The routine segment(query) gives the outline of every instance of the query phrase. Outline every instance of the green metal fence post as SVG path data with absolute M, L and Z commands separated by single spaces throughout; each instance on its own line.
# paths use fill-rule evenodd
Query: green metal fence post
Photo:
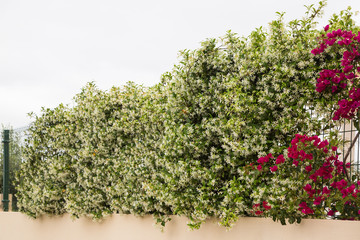
M 9 145 L 10 141 L 9 134 L 9 130 L 4 130 L 3 135 L 3 147 L 4 151 L 3 158 L 3 201 L 2 199 L 3 205 L 3 211 L 6 212 L 9 210 Z

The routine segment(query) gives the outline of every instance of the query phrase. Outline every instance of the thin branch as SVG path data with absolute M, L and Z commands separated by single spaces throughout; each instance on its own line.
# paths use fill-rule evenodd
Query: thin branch
M 358 131 L 355 137 L 352 141 L 350 146 L 345 156 L 344 155 L 343 165 L 346 176 L 348 180 L 349 182 L 350 180 L 348 173 L 346 169 L 346 161 L 350 154 L 352 149 L 356 142 L 360 134 L 360 131 Z

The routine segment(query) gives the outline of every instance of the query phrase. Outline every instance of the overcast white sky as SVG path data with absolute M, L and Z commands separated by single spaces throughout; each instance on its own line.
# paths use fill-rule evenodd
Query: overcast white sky
M 16 128 L 26 126 L 31 121 L 26 114 L 30 112 L 40 113 L 41 106 L 53 108 L 62 103 L 71 103 L 74 95 L 89 81 L 94 81 L 102 89 L 108 89 L 112 86 L 119 86 L 131 81 L 149 86 L 159 82 L 161 74 L 172 69 L 173 65 L 177 63 L 178 50 L 198 48 L 200 42 L 207 38 L 223 36 L 228 29 L 245 36 L 257 27 L 264 26 L 276 18 L 275 11 L 286 12 L 285 20 L 303 17 L 305 11 L 304 4 L 309 5 L 318 1 L 300 0 L 224 0 L 220 1 L 208 0 L 184 0 L 180 1 L 162 0 L 136 0 L 132 1 L 106 0 L 1 0 L 0 8 L 0 124 L 9 124 Z M 329 0 L 320 27 L 334 13 L 351 6 L 355 10 L 360 10 L 360 0 Z M 357 15 L 357 23 L 360 24 L 360 19 Z

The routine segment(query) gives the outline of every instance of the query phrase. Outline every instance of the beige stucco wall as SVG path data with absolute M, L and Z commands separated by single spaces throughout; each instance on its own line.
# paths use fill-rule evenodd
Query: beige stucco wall
M 284 226 L 269 219 L 255 218 L 240 218 L 236 225 L 229 231 L 210 220 L 198 230 L 190 231 L 186 225 L 186 219 L 181 217 L 175 217 L 167 226 L 163 232 L 153 226 L 154 221 L 151 216 L 140 218 L 129 215 L 114 215 L 99 223 L 94 222 L 89 219 L 83 218 L 74 221 L 67 215 L 60 217 L 44 217 L 40 219 L 33 220 L 22 214 L 13 212 L 7 213 L 2 212 L 0 215 L 0 239 L 3 240 L 71 240 L 116 240 L 120 239 L 129 240 L 205 240 L 260 240 L 264 239 L 289 240 L 300 240 L 317 239 L 315 240 L 330 239 L 360 239 L 360 222 L 350 221 L 316 220 L 303 220 L 302 224 Z

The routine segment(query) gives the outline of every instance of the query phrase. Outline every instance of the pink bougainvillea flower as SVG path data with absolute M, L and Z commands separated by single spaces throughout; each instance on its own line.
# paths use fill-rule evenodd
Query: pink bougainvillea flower
M 325 186 L 322 191 L 324 195 L 325 194 L 330 194 L 330 189 L 329 191 L 328 187 Z
M 305 169 L 308 173 L 309 172 L 312 170 L 312 166 L 310 165 L 309 165 L 305 167 Z
M 344 67 L 343 70 L 344 73 L 347 73 L 351 71 L 353 67 L 352 65 L 348 65 Z
M 312 190 L 312 186 L 309 184 L 307 184 L 304 188 L 304 190 L 308 192 Z
M 329 142 L 326 140 L 322 141 L 317 147 L 319 149 L 326 147 L 328 144 L 329 146 Z
M 260 165 L 258 165 L 257 168 L 257 170 L 261 171 L 262 170 L 262 166 Z
M 263 206 L 265 209 L 266 210 L 270 210 L 271 208 L 271 206 L 267 204 L 269 203 L 267 201 L 263 201 Z
M 315 182 L 317 181 L 317 174 L 315 173 L 309 176 L 309 178 Z
M 278 167 L 276 165 L 272 167 L 270 167 L 271 172 L 274 172 L 278 170 Z
M 255 212 L 256 215 L 260 215 L 264 212 L 262 211 L 258 211 L 260 210 L 256 211 Z
M 302 202 L 299 204 L 299 208 L 300 206 L 302 208 L 307 207 L 307 203 L 306 202 Z
M 255 204 L 254 203 L 253 208 L 257 208 L 260 207 L 260 204 Z
M 355 188 L 355 184 L 353 184 L 346 189 L 347 193 L 349 193 L 349 194 L 353 193 L 356 187 Z
M 315 212 L 310 208 L 309 207 L 304 209 L 301 211 L 305 214 L 310 215 L 308 214 L 312 214 Z
M 327 214 L 328 216 L 332 216 L 336 213 L 332 210 L 329 210 Z
M 316 197 L 314 201 L 314 205 L 320 205 L 323 199 L 322 196 L 318 196 L 320 197 Z
M 258 163 L 262 165 L 267 162 L 269 162 L 269 159 L 274 157 L 272 155 L 271 153 L 269 154 L 268 155 L 264 157 L 260 157 L 257 161 Z
M 327 25 L 324 27 L 324 31 L 328 31 L 329 29 L 329 25 Z
M 305 214 L 312 214 L 315 212 L 310 208 L 308 207 L 306 202 L 302 202 L 299 204 L 299 208 L 298 210 Z
M 281 164 L 285 162 L 285 159 L 283 155 L 282 154 L 278 156 L 275 163 L 277 164 Z
M 341 36 L 342 35 L 342 31 L 343 30 L 339 29 L 335 31 L 334 31 L 336 36 Z
M 264 164 L 266 160 L 266 158 L 265 157 L 261 157 L 256 161 L 260 164 Z
M 353 42 L 352 41 L 351 39 L 345 39 L 341 42 L 343 42 L 343 45 L 349 45 Z
M 317 55 L 321 52 L 316 48 L 314 49 L 310 52 L 314 55 Z
M 348 185 L 348 182 L 344 179 L 342 179 L 338 182 L 336 182 L 336 186 L 338 190 L 341 190 Z
M 304 150 L 300 150 L 300 152 L 299 153 L 302 158 L 305 158 L 306 154 Z

